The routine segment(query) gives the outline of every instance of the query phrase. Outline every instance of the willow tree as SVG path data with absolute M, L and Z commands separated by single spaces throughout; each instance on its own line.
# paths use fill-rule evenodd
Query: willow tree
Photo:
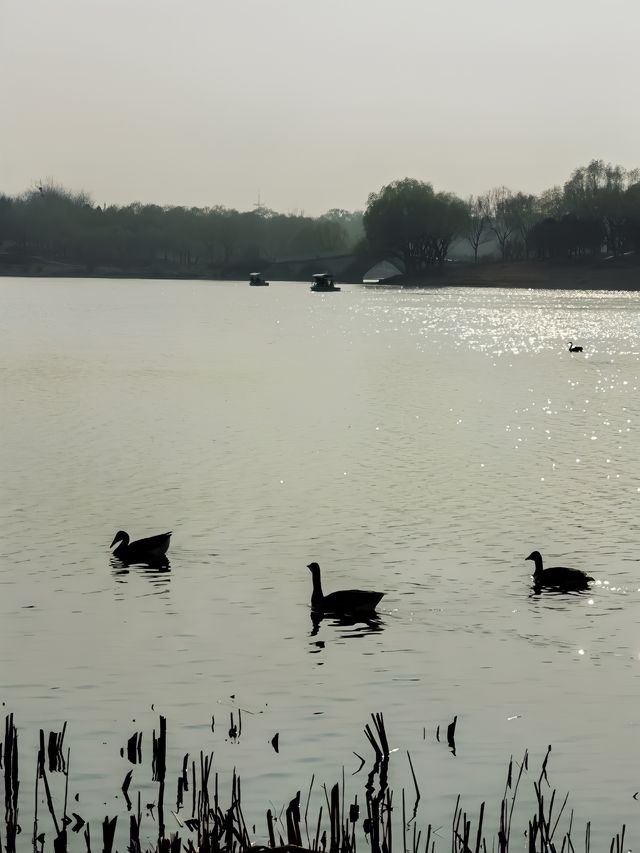
M 468 207 L 462 200 L 449 193 L 435 193 L 431 185 L 414 179 L 405 178 L 386 185 L 379 192 L 370 194 L 363 220 L 367 237 L 371 246 L 379 252 L 391 255 L 404 263 L 407 274 L 413 275 L 444 262 L 450 245 L 455 236 L 465 234 L 468 218 Z
M 601 160 L 592 160 L 587 166 L 576 168 L 564 186 L 564 200 L 567 211 L 577 216 L 601 220 L 605 230 L 605 240 L 608 251 L 617 254 L 623 253 L 627 247 L 628 190 L 640 177 L 638 170 L 628 170 L 623 167 L 605 163 Z

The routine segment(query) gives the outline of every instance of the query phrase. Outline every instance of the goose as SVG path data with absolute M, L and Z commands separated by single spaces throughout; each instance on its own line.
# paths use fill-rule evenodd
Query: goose
M 560 566 L 543 569 L 543 561 L 540 552 L 534 551 L 525 559 L 534 561 L 535 569 L 533 574 L 534 586 L 541 586 L 552 587 L 568 591 L 574 591 L 587 590 L 594 578 L 577 569 Z
M 576 353 L 582 353 L 583 351 L 583 347 L 581 346 L 573 346 L 573 342 L 571 340 L 569 343 L 569 352 Z
M 339 614 L 369 613 L 373 612 L 384 594 L 376 591 L 348 590 L 337 591 L 325 596 L 322 592 L 320 566 L 316 561 L 307 565 L 312 574 L 313 588 L 311 600 L 311 609 L 317 612 Z
M 170 544 L 171 531 L 169 532 L 131 542 L 127 532 L 120 530 L 115 535 L 110 547 L 117 545 L 112 554 L 124 563 L 156 563 L 166 560 L 165 556 Z

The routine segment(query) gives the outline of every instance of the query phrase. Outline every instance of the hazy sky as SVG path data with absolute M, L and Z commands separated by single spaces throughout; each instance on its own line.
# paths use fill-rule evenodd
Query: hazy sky
M 630 167 L 640 166 L 640 0 L 327 0 L 0 0 L 0 192 L 15 194 L 48 177 L 74 190 L 85 189 L 100 203 L 150 202 L 204 206 L 218 203 L 248 210 L 258 199 L 273 209 L 318 214 L 331 207 L 363 208 L 369 192 L 396 178 L 410 176 L 465 196 L 500 184 L 534 193 L 565 180 L 573 169 L 595 157 Z

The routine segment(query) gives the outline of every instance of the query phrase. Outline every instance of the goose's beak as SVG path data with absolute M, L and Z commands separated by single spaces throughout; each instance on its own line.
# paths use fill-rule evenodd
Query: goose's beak
M 109 547 L 111 548 L 119 541 L 117 536 L 116 536 Z

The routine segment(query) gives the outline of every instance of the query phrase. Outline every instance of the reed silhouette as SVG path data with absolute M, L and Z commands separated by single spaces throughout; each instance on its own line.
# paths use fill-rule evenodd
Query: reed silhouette
M 514 811 L 522 781 L 529 775 L 529 756 L 527 750 L 519 763 L 509 760 L 504 793 L 490 824 L 498 828 L 494 838 L 484 830 L 485 802 L 481 803 L 475 823 L 457 798 L 448 838 L 429 823 L 424 832 L 417 827 L 421 794 L 410 753 L 406 753 L 413 786 L 413 807 L 408 817 L 406 790 L 400 790 L 400 809 L 389 783 L 391 758 L 396 778 L 402 756 L 390 749 L 383 715 L 377 712 L 363 730 L 374 756 L 372 761 L 354 752 L 360 763 L 352 775 L 356 777 L 367 763 L 369 771 L 359 779 L 360 795 L 348 791 L 343 773 L 342 782 L 324 789 L 324 802 L 309 822 L 315 775 L 311 780 L 304 805 L 299 790 L 284 809 L 270 807 L 266 813 L 265 843 L 257 842 L 255 825 L 251 834 L 243 811 L 241 779 L 233 770 L 226 803 L 219 774 L 213 770 L 213 752 L 202 752 L 192 759 L 185 755 L 179 767 L 175 812 L 165 800 L 170 780 L 167 763 L 168 745 L 166 718 L 160 717 L 158 734 L 154 729 L 152 762 L 135 771 L 151 770 L 156 796 L 143 813 L 140 788 L 130 796 L 133 782 L 147 792 L 150 781 L 128 770 L 121 787 L 128 831 L 128 850 L 134 853 L 172 853 L 183 850 L 193 853 L 357 853 L 357 849 L 369 848 L 370 853 L 435 853 L 436 849 L 453 853 L 508 853 L 512 849 L 522 849 L 522 830 L 526 830 L 526 848 L 537 853 L 578 850 L 579 841 L 574 827 L 573 810 L 567 813 L 568 792 L 561 801 L 548 778 L 549 746 L 533 784 L 533 801 L 514 823 Z M 67 853 L 69 833 L 83 833 L 86 851 L 91 851 L 91 825 L 80 813 L 68 811 L 70 763 L 68 750 L 64 766 L 52 771 L 65 776 L 62 805 L 54 800 L 60 789 L 49 785 L 45 733 L 40 732 L 31 848 L 39 853 Z M 21 830 L 17 820 L 19 808 L 18 738 L 12 715 L 7 715 L 2 749 L 5 793 L 4 842 L 5 853 L 16 853 L 16 839 Z M 93 847 L 108 853 L 125 848 L 123 830 L 118 831 L 119 814 L 111 814 L 98 825 L 102 841 Z M 607 846 L 611 853 L 624 853 L 625 824 Z M 591 822 L 587 823 L 583 835 L 585 853 L 591 851 Z M 38 816 L 37 807 L 42 798 L 41 785 L 50 819 Z M 446 730 L 449 748 L 453 743 L 456 717 Z M 143 847 L 141 841 L 154 833 L 158 836 L 153 847 Z M 271 741 L 273 760 L 278 761 L 278 733 Z M 164 817 L 170 813 L 172 830 L 168 833 Z M 57 753 L 62 738 L 53 732 Z

